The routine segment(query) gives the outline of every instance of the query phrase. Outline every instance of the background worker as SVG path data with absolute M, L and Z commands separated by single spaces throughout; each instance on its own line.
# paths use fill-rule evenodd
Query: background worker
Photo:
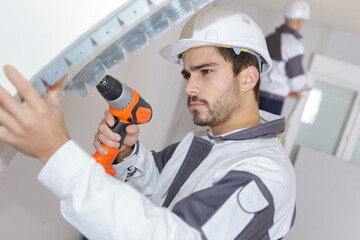
M 0 88 L 0 139 L 9 143 L 24 153 L 38 158 L 46 164 L 37 178 L 61 200 L 61 209 L 63 216 L 89 239 L 281 239 L 293 225 L 295 206 L 295 178 L 292 166 L 276 136 L 284 127 L 284 118 L 258 110 L 258 93 L 260 72 L 272 65 L 263 34 L 252 19 L 236 10 L 224 8 L 206 8 L 189 21 L 180 40 L 162 49 L 160 54 L 171 61 L 183 64 L 182 74 L 187 82 L 185 90 L 188 95 L 188 105 L 195 124 L 207 127 L 199 132 L 189 132 L 181 142 L 169 146 L 159 153 L 149 151 L 138 141 L 139 129 L 134 125 L 127 126 L 127 134 L 117 160 L 115 178 L 105 173 L 104 168 L 67 136 L 59 98 L 61 82 L 49 90 L 47 102 L 41 98 L 26 80 L 12 67 L 5 67 L 6 74 L 17 88 L 25 103 L 21 103 Z M 103 120 L 94 144 L 101 154 L 100 141 L 112 148 L 118 144 L 119 136 L 112 133 Z M 106 112 L 106 122 L 111 126 L 114 122 L 112 115 Z M 243 38 L 250 33 L 251 38 Z M 225 26 L 237 26 L 234 29 Z
M 302 37 L 299 32 L 303 25 L 304 21 L 310 18 L 310 8 L 307 2 L 303 1 L 290 1 L 284 9 L 285 23 L 277 28 L 275 32 L 267 36 L 266 40 L 270 55 L 273 61 L 273 67 L 271 71 L 262 77 L 262 83 L 260 89 L 260 94 L 259 107 L 260 109 L 280 115 L 282 110 L 283 104 L 286 97 L 291 93 L 297 93 L 304 89 L 306 83 L 306 79 L 302 65 L 302 61 L 304 54 L 304 49 L 303 44 L 298 40 Z

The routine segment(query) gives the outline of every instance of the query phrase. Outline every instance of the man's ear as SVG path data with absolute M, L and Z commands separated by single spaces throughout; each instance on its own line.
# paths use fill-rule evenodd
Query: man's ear
M 250 66 L 243 70 L 242 81 L 242 87 L 241 89 L 245 92 L 246 92 L 253 89 L 256 85 L 259 78 L 259 73 L 256 67 L 252 66 Z

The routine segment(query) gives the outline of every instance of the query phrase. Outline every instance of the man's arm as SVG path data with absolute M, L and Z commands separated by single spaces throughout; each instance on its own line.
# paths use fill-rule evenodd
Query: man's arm
M 287 75 L 289 78 L 289 82 L 290 92 L 299 92 L 304 89 L 304 87 L 306 83 L 306 77 L 303 70 L 302 61 L 303 55 L 299 55 L 289 60 L 286 65 L 286 69 Z
M 200 233 L 168 209 L 155 206 L 149 199 L 132 187 L 106 174 L 101 165 L 96 163 L 95 160 L 77 146 L 73 141 L 69 141 L 60 149 L 55 153 L 42 170 L 39 176 L 39 181 L 41 182 L 61 200 L 61 209 L 63 216 L 89 239 L 195 239 L 200 239 Z
M 306 78 L 303 67 L 303 58 L 305 51 L 303 45 L 297 40 L 292 36 L 284 35 L 283 41 L 284 47 L 283 46 L 286 62 L 285 69 L 287 77 L 288 77 L 290 92 L 297 92 L 301 91 L 304 87 L 306 83 Z

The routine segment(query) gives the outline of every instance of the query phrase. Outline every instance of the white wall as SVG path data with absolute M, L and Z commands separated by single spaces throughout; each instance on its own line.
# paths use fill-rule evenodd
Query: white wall
M 48 239 L 59 240 L 75 240 L 79 239 L 80 234 L 69 224 L 65 220 L 61 215 L 59 209 L 59 200 L 39 183 L 36 179 L 39 172 L 42 166 L 40 161 L 25 156 L 21 154 L 17 154 L 4 173 L 0 177 L 0 239 L 8 240 L 29 239 L 35 239 L 44 240 Z
M 297 212 L 296 221 L 294 227 L 284 239 L 289 240 L 317 239 L 336 240 L 350 240 L 357 239 L 360 234 L 360 228 L 357 226 L 360 221 L 360 191 L 359 187 L 360 177 L 360 167 L 350 162 L 347 162 L 333 156 L 304 147 L 300 148 L 296 163 L 295 170 L 297 178 Z
M 81 35 L 88 31 L 92 27 L 109 14 L 124 4 L 127 0 L 79 0 L 75 1 L 69 0 L 56 1 L 40 0 L 1 0 L 0 15 L 0 30 L 2 37 L 0 43 L 0 50 L 1 54 L 0 59 L 0 84 L 12 94 L 16 93 L 15 89 L 12 85 L 6 78 L 2 70 L 3 64 L 11 64 L 21 69 L 22 74 L 26 77 L 30 79 L 61 52 L 71 44 Z

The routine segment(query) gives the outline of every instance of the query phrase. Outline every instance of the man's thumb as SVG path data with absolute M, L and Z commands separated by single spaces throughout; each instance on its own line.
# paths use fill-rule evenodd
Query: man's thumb
M 67 75 L 65 75 L 57 82 L 52 86 L 49 87 L 47 98 L 47 101 L 58 106 L 61 106 L 60 99 L 60 95 L 62 88 L 63 83 L 64 81 L 67 77 Z

